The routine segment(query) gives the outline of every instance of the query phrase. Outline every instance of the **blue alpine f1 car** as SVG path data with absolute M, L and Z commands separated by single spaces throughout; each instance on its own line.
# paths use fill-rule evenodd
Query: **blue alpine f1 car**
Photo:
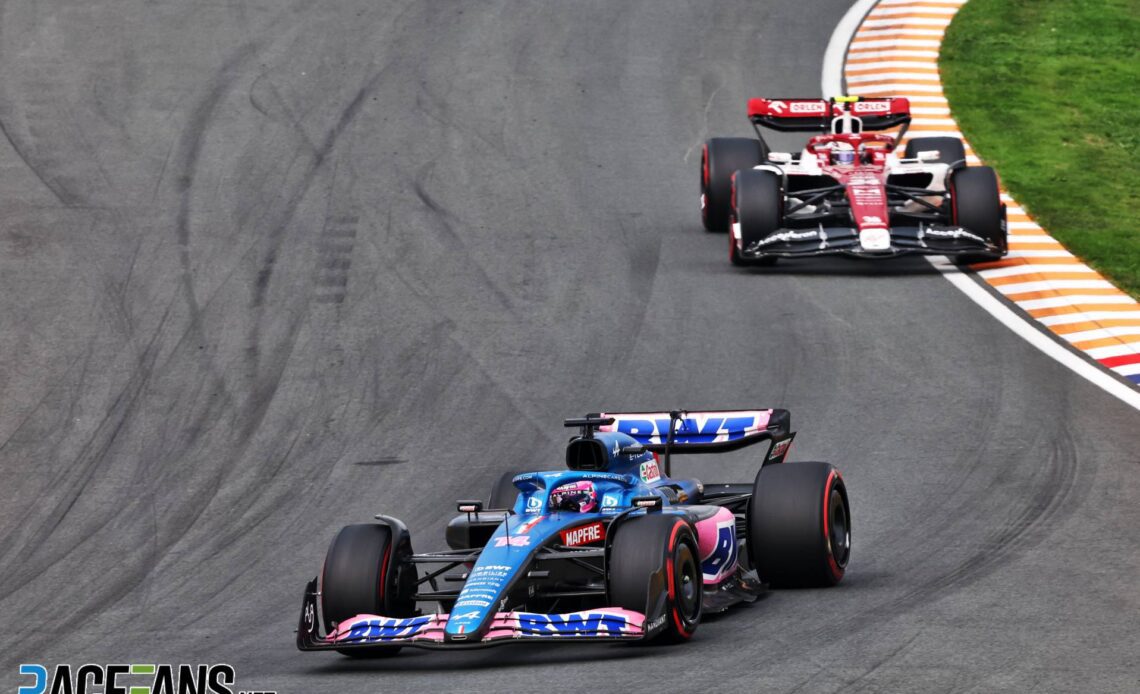
M 458 501 L 458 513 L 445 530 L 449 550 L 415 554 L 405 524 L 382 514 L 372 523 L 346 526 L 333 539 L 320 574 L 306 586 L 297 636 L 300 650 L 336 650 L 351 656 L 389 656 L 403 647 L 466 648 L 525 642 L 689 640 L 704 615 L 755 599 L 770 586 L 832 586 L 842 579 L 850 554 L 850 513 L 846 489 L 837 469 L 826 463 L 784 463 L 794 435 L 787 410 L 761 410 L 596 414 L 564 422 L 580 431 L 566 446 L 566 470 L 505 474 L 494 487 L 487 505 L 481 500 Z M 707 484 L 670 475 L 672 454 L 730 451 L 761 442 L 768 444 L 753 483 Z M 417 606 L 433 602 L 439 609 L 424 611 Z

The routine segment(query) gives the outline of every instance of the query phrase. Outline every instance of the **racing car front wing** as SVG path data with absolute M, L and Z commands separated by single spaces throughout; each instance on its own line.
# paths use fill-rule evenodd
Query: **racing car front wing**
M 321 636 L 317 608 L 316 580 L 307 589 L 297 633 L 297 645 L 300 650 L 339 650 L 366 648 L 410 646 L 426 648 L 475 648 L 522 642 L 606 642 L 642 640 L 647 634 L 644 614 L 617 607 L 605 607 L 573 613 L 549 614 L 515 611 L 497 612 L 482 635 L 445 635 L 445 628 L 451 615 L 439 613 L 409 617 L 391 617 L 363 614 L 344 621 L 329 634 Z
M 824 255 L 843 255 L 866 258 L 880 258 L 914 254 L 959 256 L 960 255 L 1002 257 L 1006 250 L 965 229 L 957 226 L 923 224 L 919 226 L 898 226 L 887 229 L 875 229 L 860 231 L 853 227 L 823 227 L 780 230 L 741 249 L 740 256 L 745 259 L 756 260 L 767 257 L 804 257 Z M 739 238 L 738 229 L 732 231 Z

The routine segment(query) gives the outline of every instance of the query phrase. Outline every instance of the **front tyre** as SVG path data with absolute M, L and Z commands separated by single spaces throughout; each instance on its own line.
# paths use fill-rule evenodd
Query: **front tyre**
M 661 615 L 665 615 L 665 629 L 654 640 L 674 643 L 690 640 L 701 619 L 703 582 L 699 562 L 698 546 L 695 533 L 690 523 L 680 515 L 651 513 L 628 519 L 617 526 L 610 549 L 608 587 L 610 604 L 644 614 L 647 624 Z
M 976 262 L 1000 259 L 1007 251 L 1008 243 L 1004 209 L 1000 199 L 1000 192 L 996 172 L 988 166 L 958 168 L 951 173 L 948 186 L 951 199 L 951 219 L 953 224 L 981 237 L 1000 249 L 999 253 L 977 254 L 962 258 L 963 262 Z
M 784 199 L 781 177 L 772 171 L 750 169 L 738 171 L 732 180 L 731 195 L 731 227 L 729 237 L 730 262 L 735 266 L 756 265 L 774 265 L 777 257 L 771 256 L 759 259 L 749 259 L 741 255 L 743 250 L 782 228 L 784 223 L 783 215 Z
M 751 563 L 763 580 L 779 587 L 815 587 L 836 585 L 842 580 L 850 557 L 850 537 L 851 519 L 846 489 L 838 470 L 828 463 L 812 462 L 766 464 L 757 476 L 747 512 L 748 531 L 747 546 Z
M 730 210 L 731 178 L 737 170 L 749 169 L 766 161 L 768 153 L 763 143 L 757 139 L 745 138 L 711 138 L 703 145 L 701 167 L 702 222 L 708 232 L 723 232 L 728 230 Z
M 403 532 L 403 537 L 395 537 L 391 526 L 376 524 L 358 524 L 344 527 L 333 540 L 326 555 L 320 585 L 322 608 L 326 632 L 331 634 L 339 623 L 360 614 L 368 614 L 396 617 L 413 616 L 414 569 L 405 560 L 412 552 L 409 538 Z M 345 648 L 339 652 L 352 657 L 387 657 L 399 652 L 399 647 Z

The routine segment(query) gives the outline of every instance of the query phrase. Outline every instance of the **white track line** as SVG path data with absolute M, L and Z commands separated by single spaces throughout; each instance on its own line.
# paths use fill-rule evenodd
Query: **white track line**
M 1118 380 L 1098 366 L 1075 354 L 1066 347 L 1028 322 L 1008 305 L 981 286 L 945 257 L 929 257 L 930 263 L 941 272 L 942 276 L 993 317 L 1033 346 L 1096 386 L 1134 408 L 1140 411 L 1140 391 Z M 822 94 L 826 97 L 843 95 L 845 61 L 849 47 L 862 19 L 876 6 L 876 0 L 857 0 L 839 22 L 830 39 L 825 53 L 821 81 Z M 1072 295 L 1068 296 L 1019 302 L 1020 307 L 1027 310 L 1065 306 L 1083 303 L 1092 305 L 1134 303 L 1130 297 L 1121 296 Z M 1115 354 L 1098 354 L 1099 351 L 1120 349 L 1117 354 L 1128 354 L 1140 349 L 1140 342 L 1134 345 L 1093 350 L 1086 352 L 1094 358 L 1104 358 Z M 881 41 L 877 42 L 860 42 L 862 48 L 870 48 L 869 43 L 879 43 L 884 48 L 897 47 L 897 42 Z M 1140 372 L 1140 368 L 1130 371 L 1118 366 L 1114 372 L 1123 375 Z M 903 3 L 882 0 L 883 4 L 894 5 Z M 932 48 L 939 48 L 936 40 Z

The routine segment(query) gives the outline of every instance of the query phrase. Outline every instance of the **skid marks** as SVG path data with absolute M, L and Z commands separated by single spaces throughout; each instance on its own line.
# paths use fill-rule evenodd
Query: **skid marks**
M 317 241 L 317 258 L 315 270 L 313 300 L 318 304 L 342 304 L 347 296 L 350 269 L 352 265 L 352 254 L 356 244 L 357 231 L 360 220 L 359 214 L 341 214 L 327 219 Z

